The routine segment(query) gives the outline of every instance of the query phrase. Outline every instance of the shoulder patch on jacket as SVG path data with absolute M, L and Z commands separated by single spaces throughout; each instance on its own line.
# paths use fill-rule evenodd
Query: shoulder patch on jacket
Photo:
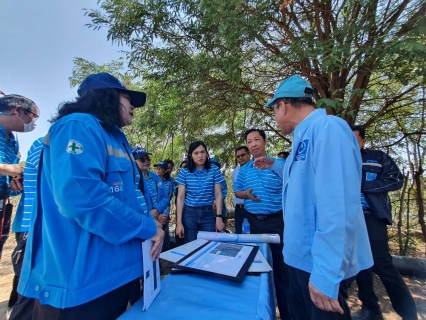
M 306 140 L 301 141 L 296 152 L 295 159 L 295 161 L 305 161 L 307 156 L 307 153 L 309 145 L 309 139 L 304 139 Z
M 67 145 L 66 150 L 68 153 L 73 154 L 81 154 L 84 150 L 84 148 L 82 144 L 75 140 L 71 139 L 70 139 Z

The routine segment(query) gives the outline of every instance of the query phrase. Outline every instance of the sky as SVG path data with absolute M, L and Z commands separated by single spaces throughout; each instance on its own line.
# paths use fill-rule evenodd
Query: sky
M 20 146 L 21 160 L 25 160 L 29 149 L 34 140 L 46 134 L 50 126 L 49 120 L 56 112 L 58 105 L 63 102 L 73 100 L 77 95 L 77 87 L 70 88 L 69 78 L 72 74 L 73 64 L 73 59 L 79 57 L 100 64 L 117 59 L 122 55 L 120 51 L 126 49 L 112 44 L 107 38 L 107 29 L 93 30 L 84 25 L 91 22 L 90 18 L 84 15 L 83 8 L 94 9 L 98 7 L 97 0 L 45 0 L 39 1 L 17 0 L 1 0 L 0 12 L 0 89 L 7 94 L 18 94 L 28 97 L 36 103 L 40 110 L 41 114 L 35 130 L 29 133 L 18 133 L 18 139 Z

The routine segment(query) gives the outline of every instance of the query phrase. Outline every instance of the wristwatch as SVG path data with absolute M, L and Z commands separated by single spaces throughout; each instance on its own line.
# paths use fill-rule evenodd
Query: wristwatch
M 218 215 L 217 213 L 216 218 L 222 218 L 222 215 Z

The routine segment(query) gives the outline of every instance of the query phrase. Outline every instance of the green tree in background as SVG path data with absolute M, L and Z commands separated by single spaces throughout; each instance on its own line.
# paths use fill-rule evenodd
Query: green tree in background
M 155 160 L 170 158 L 181 161 L 189 144 L 196 139 L 204 140 L 216 157 L 228 168 L 235 166 L 234 148 L 244 143 L 242 135 L 247 128 L 255 127 L 266 129 L 268 136 L 268 151 L 273 154 L 291 148 L 291 138 L 284 137 L 278 129 L 269 110 L 262 108 L 283 79 L 296 73 L 306 78 L 315 89 L 315 97 L 318 107 L 327 109 L 328 114 L 340 116 L 350 124 L 360 124 L 366 128 L 369 139 L 369 146 L 390 153 L 406 171 L 410 182 L 407 190 L 416 196 L 416 209 L 423 210 L 424 177 L 423 170 L 425 128 L 424 123 L 424 95 L 426 55 L 426 2 L 422 0 L 332 0 L 319 1 L 263 0 L 100 0 L 98 9 L 85 11 L 92 20 L 89 28 L 108 28 L 108 39 L 119 44 L 125 44 L 129 49 L 123 53 L 123 59 L 100 66 L 82 59 L 76 59 L 72 83 L 78 83 L 86 75 L 93 72 L 106 71 L 113 73 L 129 87 L 142 88 L 148 95 L 147 105 L 136 112 L 133 128 L 126 132 L 132 144 L 141 144 L 154 153 Z M 419 212 L 418 216 L 425 235 L 424 212 Z

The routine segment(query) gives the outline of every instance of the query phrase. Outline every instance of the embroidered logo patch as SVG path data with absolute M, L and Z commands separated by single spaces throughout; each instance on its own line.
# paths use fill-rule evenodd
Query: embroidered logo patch
M 304 139 L 306 140 L 301 141 L 298 147 L 295 157 L 295 161 L 305 161 L 307 156 L 307 153 L 309 145 L 309 139 Z
M 75 140 L 71 139 L 68 143 L 66 149 L 67 152 L 71 154 L 81 154 L 84 150 L 84 148 L 82 144 Z
M 372 181 L 376 179 L 377 175 L 376 173 L 368 172 L 366 174 L 366 181 Z

